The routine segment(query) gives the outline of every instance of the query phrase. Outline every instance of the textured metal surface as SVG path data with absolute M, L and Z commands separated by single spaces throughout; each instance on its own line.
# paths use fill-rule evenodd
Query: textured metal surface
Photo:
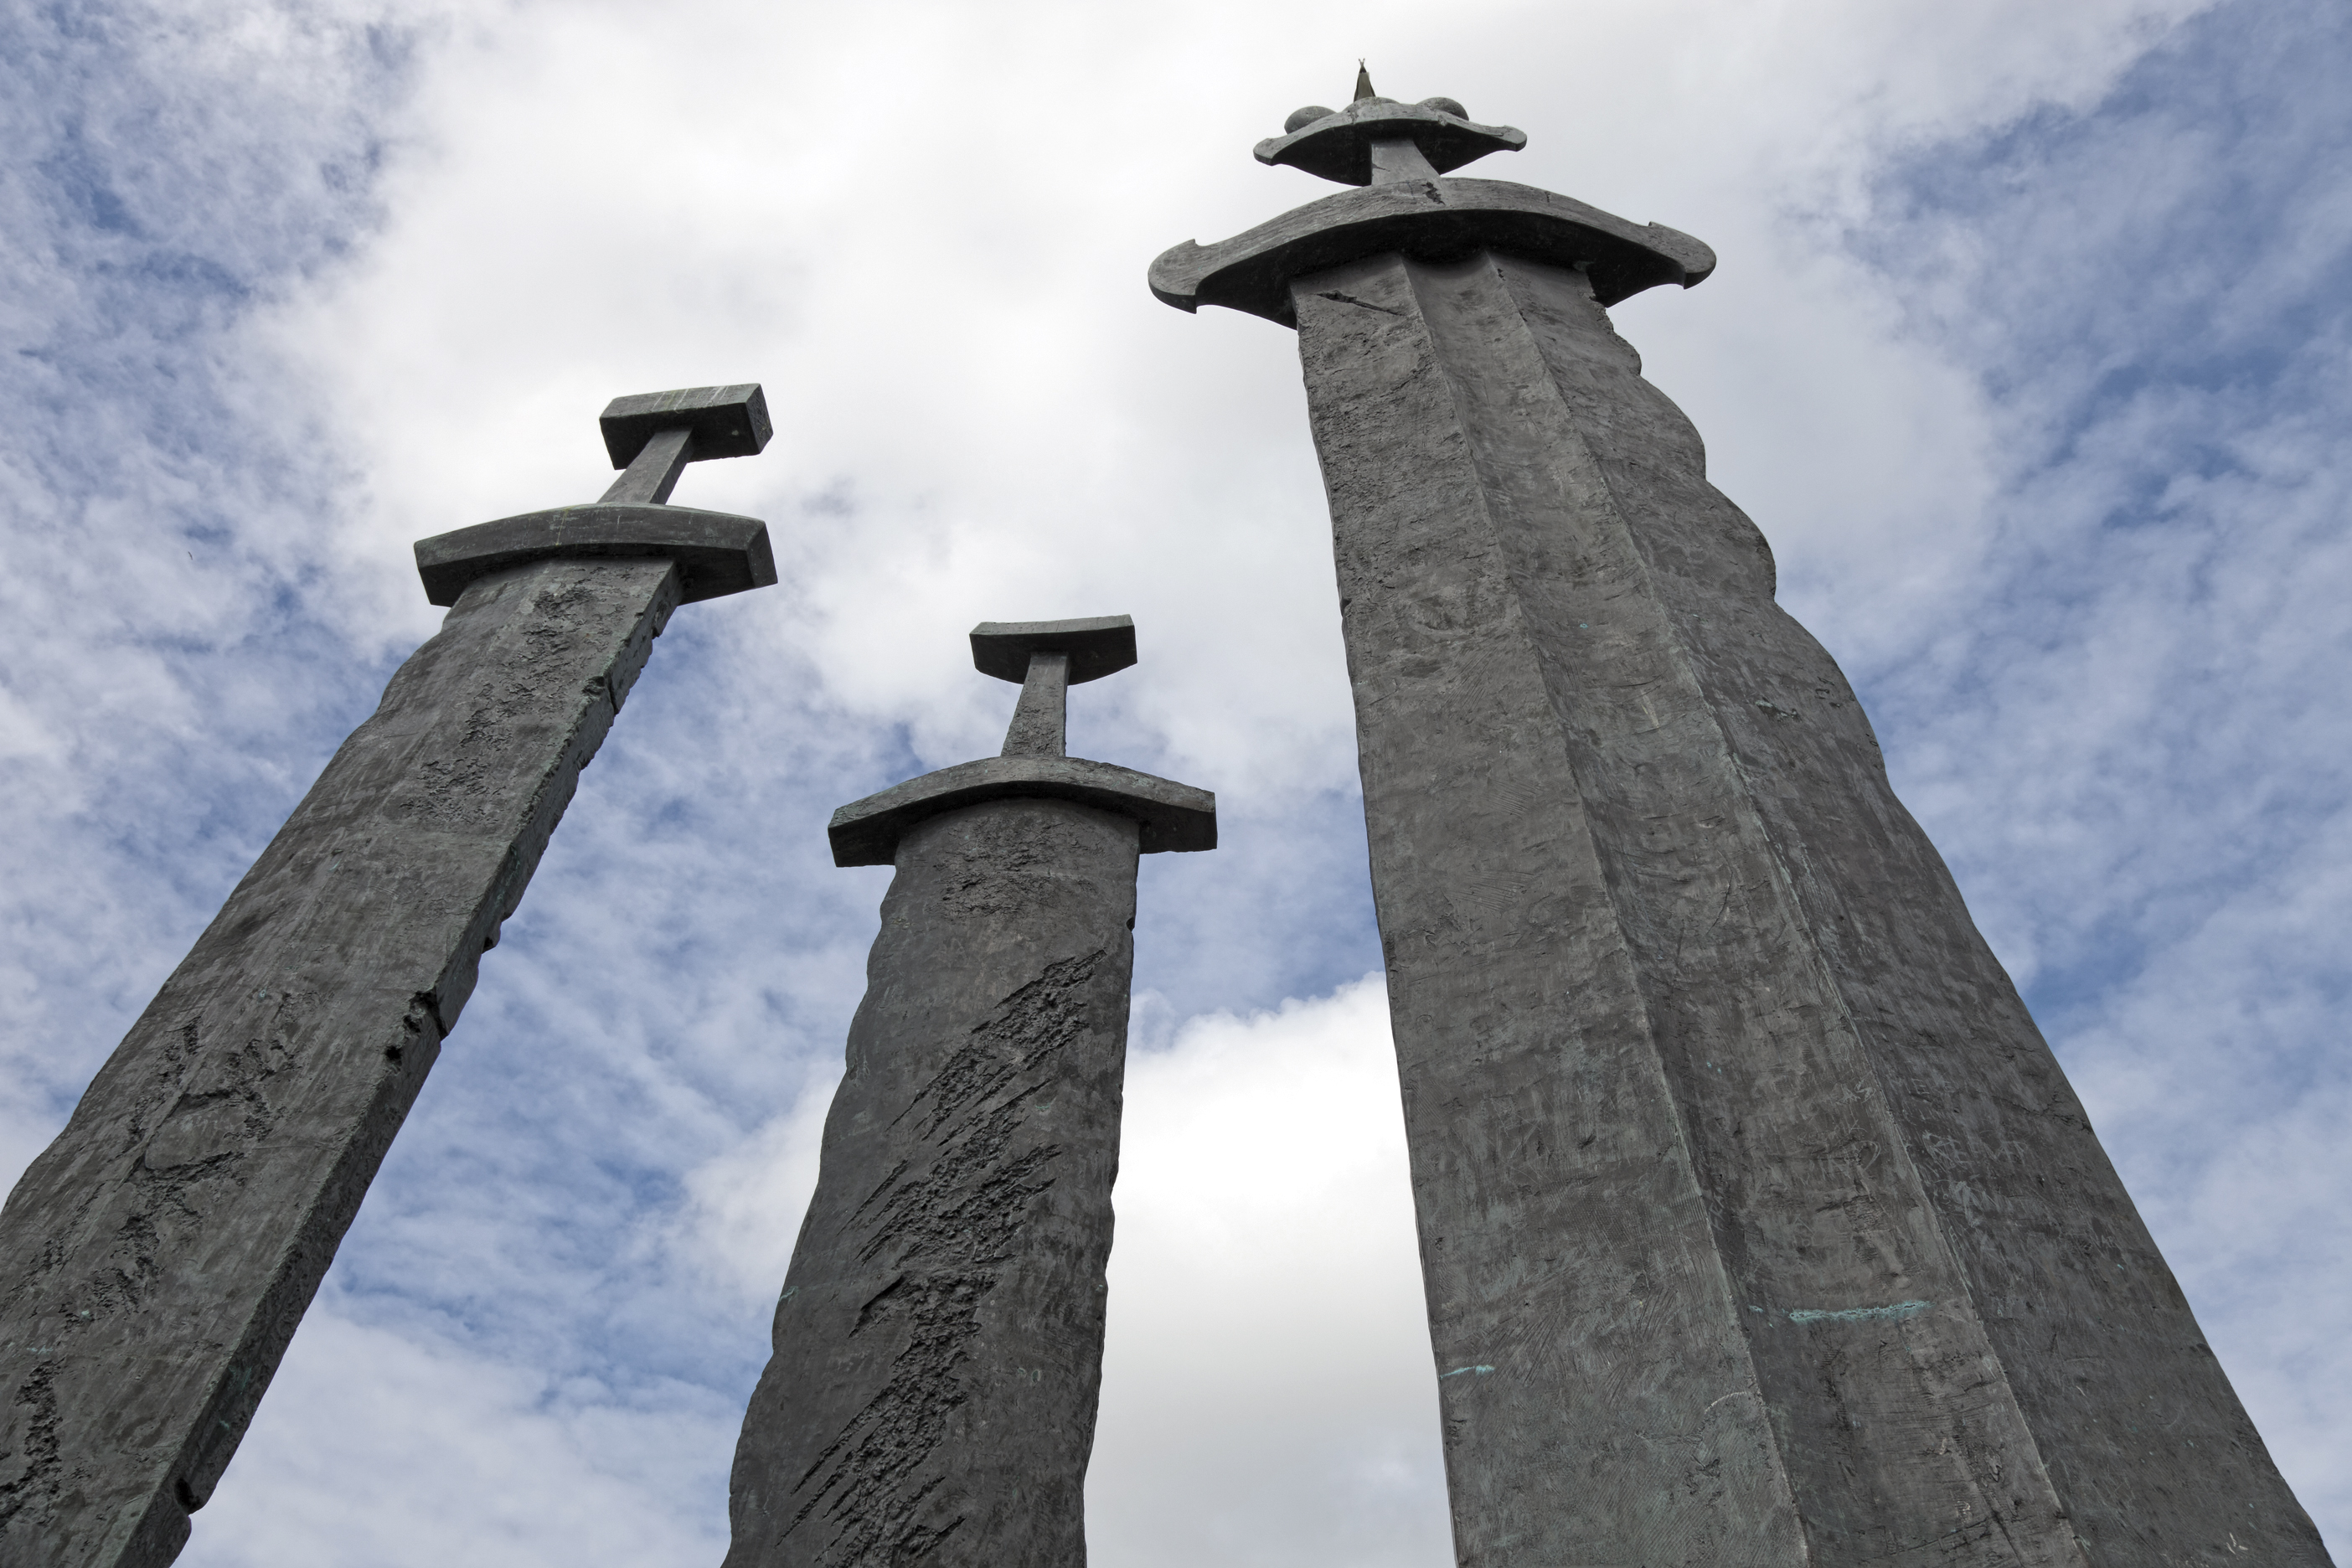
M 683 389 L 614 398 L 600 416 L 600 426 L 614 468 L 627 468 L 655 433 L 683 428 L 693 433 L 693 461 L 758 455 L 771 438 L 772 430 L 761 384 L 756 383 Z
M 758 519 L 682 507 L 593 503 L 520 514 L 418 541 L 413 548 L 429 604 L 453 605 L 467 585 L 480 577 L 542 559 L 666 559 L 679 568 L 681 602 L 690 603 L 772 584 L 778 580 L 766 524 Z
M 0 1560 L 13 1568 L 151 1568 L 173 1559 L 239 1440 L 374 1173 L 474 984 L 478 963 L 522 895 L 551 834 L 680 594 L 678 572 L 666 560 L 542 560 L 472 582 L 440 630 L 394 675 L 376 712 L 352 735 L 91 1084 L 64 1131 L 27 1171 L 0 1211 Z
M 1413 105 L 1372 96 L 1358 100 L 1340 111 L 1327 111 L 1281 136 L 1260 141 L 1254 153 L 1260 163 L 1293 166 L 1337 183 L 1363 186 L 1374 180 L 1373 147 L 1381 141 L 1403 139 L 1413 142 L 1436 174 L 1443 174 L 1496 152 L 1515 152 L 1525 148 L 1526 134 L 1514 127 L 1485 125 L 1471 121 L 1447 100 L 1428 100 Z
M 1067 689 L 1070 683 L 1071 655 L 1041 650 L 1030 654 L 1020 694 L 1001 755 L 1061 758 L 1066 755 Z
M 1000 679 L 1024 681 L 1034 652 L 1057 652 L 1069 655 L 1068 684 L 1086 684 L 1137 664 L 1137 642 L 1131 616 L 1115 616 L 1031 623 L 982 623 L 969 635 L 975 668 Z
M 1155 298 L 1189 312 L 1205 304 L 1234 309 L 1295 326 L 1289 284 L 1300 276 L 1394 252 L 1430 260 L 1456 259 L 1491 248 L 1588 271 L 1604 305 L 1662 284 L 1693 288 L 1712 273 L 1717 258 L 1704 242 L 1660 224 L 1637 225 L 1563 195 L 1507 182 L 1451 178 L 1381 184 L 1321 198 L 1207 247 L 1187 240 L 1155 259 L 1148 278 Z
M 1705 480 L 1703 447 L 1685 416 L 1647 383 L 1580 272 L 1487 254 L 1438 265 L 1388 255 L 1298 279 L 1291 286 L 1315 437 L 1329 494 L 1381 927 L 1403 1086 L 1458 1552 L 1464 1564 L 1852 1565 L 2326 1563 L 2318 1536 L 2272 1464 L 2048 1049 L 1927 838 L 1891 792 L 1869 724 L 1829 656 L 1775 603 L 1769 551 L 1751 522 Z
M 1059 799 L 1126 816 L 1139 825 L 1140 853 L 1204 851 L 1216 847 L 1215 800 L 1208 792 L 1104 763 L 1066 757 L 1067 686 L 1100 678 L 1136 663 L 1132 620 L 1124 616 L 1034 623 L 982 623 L 970 634 L 974 663 L 982 671 L 1024 683 L 1001 756 L 952 766 L 903 783 L 835 811 L 827 830 L 836 866 L 893 863 L 901 837 L 922 821 L 986 801 L 1017 798 Z
M 902 837 L 840 1084 L 826 1122 L 818 1184 L 774 1318 L 773 1356 L 751 1403 L 732 1473 L 730 1568 L 833 1568 L 919 1562 L 930 1568 L 1075 1568 L 1084 1563 L 1083 1480 L 1095 1426 L 1128 1010 L 1139 830 L 1129 818 L 1056 800 L 1012 798 L 929 817 Z
M 625 469 L 598 499 L 601 505 L 659 506 L 667 503 L 684 470 L 698 455 L 694 430 L 688 426 L 678 426 L 651 433 Z
M 836 866 L 893 864 L 899 837 L 928 818 L 985 801 L 1020 797 L 1060 799 L 1125 816 L 1139 824 L 1142 853 L 1203 851 L 1216 847 L 1215 796 L 1210 792 L 1105 763 L 1057 756 L 1021 755 L 974 760 L 910 780 L 836 810 L 827 830 Z

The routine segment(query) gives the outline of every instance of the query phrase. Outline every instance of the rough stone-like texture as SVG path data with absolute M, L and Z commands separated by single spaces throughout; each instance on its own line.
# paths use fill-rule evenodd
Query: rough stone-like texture
M 660 559 L 678 568 L 680 602 L 691 603 L 776 584 L 777 576 L 765 523 L 757 519 L 663 504 L 610 504 L 599 502 L 517 515 L 418 541 L 414 551 L 429 604 L 451 606 L 472 581 L 543 559 Z
M 923 1563 L 926 1568 L 1075 1568 L 1085 1562 L 1082 1486 L 1095 1424 L 1121 1102 L 1139 842 L 1133 820 L 1055 799 L 996 800 L 926 820 L 904 835 L 825 1133 L 820 1174 L 774 1319 L 774 1354 L 751 1400 L 733 1468 L 731 1568 L 821 1568 Z
M 690 437 L 694 460 L 754 456 L 762 451 L 772 435 L 772 425 L 760 383 L 688 388 L 614 398 L 600 416 L 600 429 L 614 469 L 627 468 L 654 436 L 683 430 Z
M 1064 757 L 1066 750 L 1066 706 L 1071 660 L 1066 653 L 1039 651 L 1031 655 L 1022 689 L 1002 752 L 1003 756 Z
M 1066 680 L 1069 685 L 1088 683 L 1131 667 L 1137 663 L 1137 643 L 1131 616 L 1116 616 L 1024 623 L 982 622 L 969 634 L 975 667 L 986 674 L 1017 683 L 1025 683 L 1033 654 L 1055 651 L 1069 656 Z
M 2156 1564 L 2326 1562 L 2315 1530 L 2277 1474 L 2053 1059 L 1929 843 L 1890 790 L 1870 728 L 1833 661 L 1774 601 L 1769 551 L 1751 522 L 1707 483 L 1696 430 L 1640 374 L 1580 272 L 1483 255 L 1443 264 L 1370 257 L 1292 285 L 1314 429 L 1330 500 L 1381 926 L 1402 1072 L 1459 1560 L 1475 1567 Z
M 899 837 L 923 819 L 995 799 L 1051 797 L 1127 816 L 1139 824 L 1141 853 L 1207 851 L 1217 847 L 1215 797 L 1212 792 L 1092 760 L 1049 754 L 979 759 L 919 776 L 836 810 L 827 829 L 837 866 L 895 864 Z
M 1322 198 L 1207 247 L 1188 240 L 1163 252 L 1150 268 L 1150 287 L 1162 302 L 1191 312 L 1206 304 L 1239 310 L 1291 326 L 1297 324 L 1289 285 L 1305 275 L 1391 253 L 1439 262 L 1492 250 L 1584 269 L 1604 306 L 1657 285 L 1695 286 L 1711 274 L 1717 260 L 1711 248 L 1693 237 L 1657 224 L 1637 225 L 1563 195 L 1507 182 L 1450 178 L 1393 180 Z
M 1496 152 L 1522 150 L 1527 135 L 1514 127 L 1485 125 L 1470 121 L 1446 100 L 1408 104 L 1376 96 L 1361 97 L 1340 110 L 1326 111 L 1282 135 L 1260 141 L 1254 153 L 1259 162 L 1270 165 L 1289 165 L 1339 183 L 1360 186 L 1378 182 L 1381 144 L 1402 141 L 1412 145 L 1432 178 Z
M 680 593 L 677 571 L 661 561 L 544 561 L 473 582 L 440 629 L 395 674 L 376 713 L 352 734 L 94 1080 L 61 1135 L 30 1167 L 0 1212 L 0 1560 L 13 1568 L 151 1568 L 173 1558 L 226 1464 L 390 1142 L 474 984 L 478 962 L 520 900 L 546 843 Z

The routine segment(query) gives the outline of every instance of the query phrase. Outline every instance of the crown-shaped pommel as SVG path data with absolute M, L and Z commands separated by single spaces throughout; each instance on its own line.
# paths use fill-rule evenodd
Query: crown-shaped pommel
M 1138 661 L 1132 618 L 1121 616 L 1029 623 L 982 623 L 970 635 L 975 667 L 984 673 L 1024 686 L 1008 733 L 1003 755 L 1066 755 L 1066 687 L 1096 679 L 1132 666 Z
M 1717 258 L 1704 243 L 1663 225 L 1636 225 L 1561 195 L 1496 179 L 1439 177 L 1486 153 L 1524 147 L 1521 131 L 1471 122 L 1461 104 L 1444 98 L 1407 105 L 1380 97 L 1360 73 L 1355 99 L 1345 111 L 1309 107 L 1290 116 L 1288 133 L 1259 144 L 1256 157 L 1365 188 L 1331 193 L 1212 247 L 1187 241 L 1164 251 L 1150 268 L 1150 287 L 1161 301 L 1190 312 L 1208 304 L 1242 310 L 1292 327 L 1299 321 L 1293 289 L 1305 279 L 1366 258 L 1391 254 L 1444 263 L 1486 250 L 1583 273 L 1603 308 L 1661 283 L 1692 287 L 1712 272 Z
M 1318 106 L 1305 107 L 1289 116 L 1284 135 L 1262 141 L 1255 149 L 1257 160 L 1270 165 L 1288 165 L 1343 184 L 1372 184 L 1381 169 L 1374 149 L 1378 143 L 1411 141 L 1434 174 L 1442 174 L 1492 153 L 1524 149 L 1526 133 L 1513 127 L 1483 125 L 1470 121 L 1461 102 L 1440 96 L 1408 104 L 1369 93 L 1369 77 L 1360 74 L 1358 97 L 1344 110 L 1335 111 Z

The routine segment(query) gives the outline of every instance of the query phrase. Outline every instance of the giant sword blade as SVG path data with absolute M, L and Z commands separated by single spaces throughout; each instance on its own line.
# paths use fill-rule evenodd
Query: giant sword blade
M 1649 286 L 1697 283 L 1715 265 L 1706 245 L 1542 191 L 1447 173 L 1526 139 L 1441 99 L 1399 104 L 1360 84 L 1346 110 L 1302 109 L 1256 155 L 1355 186 L 1214 246 L 1178 245 L 1151 268 L 1154 293 L 1181 309 L 1221 304 L 1295 326 L 1330 510 L 1373 874 L 1403 1093 L 1457 1555 L 1477 1568 L 1606 1564 L 1767 1567 L 2326 1563 L 2317 1533 L 2273 1464 L 2049 1049 L 1929 842 L 1891 790 L 1869 725 L 1836 664 L 1775 601 L 1772 556 L 1755 525 L 1706 481 L 1700 438 L 1613 331 L 1605 308 Z
M 571 797 L 675 607 L 776 581 L 765 525 L 754 519 L 663 504 L 688 461 L 757 454 L 770 435 L 761 389 L 744 384 L 615 399 L 602 418 L 609 455 L 622 473 L 600 502 L 512 517 L 419 542 L 415 552 L 430 603 L 451 607 L 445 624 L 395 673 L 377 710 L 352 734 L 96 1077 L 56 1141 L 31 1164 L 0 1211 L 0 1561 L 12 1568 L 156 1568 L 175 1557 L 228 1462 L 366 1191 Z

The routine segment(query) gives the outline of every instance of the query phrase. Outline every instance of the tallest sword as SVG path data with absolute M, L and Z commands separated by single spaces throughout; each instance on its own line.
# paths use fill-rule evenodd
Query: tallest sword
M 1511 183 L 1444 177 L 1473 159 L 1525 143 L 1446 99 L 1395 103 L 1361 79 L 1349 108 L 1301 110 L 1256 155 L 1354 186 L 1214 246 L 1178 245 L 1151 268 L 1153 292 L 1181 310 L 1222 304 L 1295 327 L 1330 509 L 1374 881 L 1401 1072 L 1457 1554 L 1464 1565 L 1798 1568 L 2327 1562 L 2315 1528 L 2277 1472 L 2047 1047 L 1927 837 L 1891 791 L 1869 723 L 1832 659 L 1775 601 L 1772 556 L 1758 529 L 1706 480 L 1700 437 L 1612 328 L 1605 308 L 1647 287 L 1702 281 L 1715 257 L 1690 237 Z

